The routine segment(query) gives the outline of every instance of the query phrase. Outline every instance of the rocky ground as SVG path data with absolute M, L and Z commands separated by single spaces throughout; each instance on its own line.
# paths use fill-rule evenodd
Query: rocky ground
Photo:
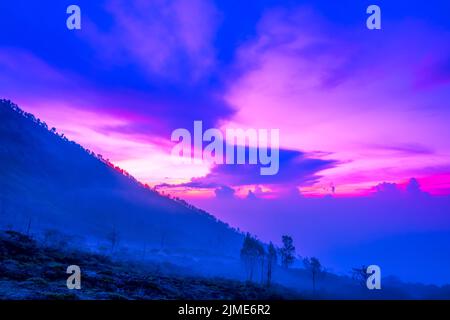
M 301 298 L 299 294 L 290 290 L 280 287 L 268 288 L 254 284 L 224 279 L 212 278 L 189 277 L 165 273 L 163 266 L 149 266 L 126 262 L 112 261 L 109 257 L 68 248 L 55 247 L 50 245 L 44 245 L 23 234 L 13 231 L 0 232 L 0 299 L 16 300 L 29 299 L 193 299 L 296 299 Z M 66 267 L 73 264 L 79 265 L 82 271 L 80 290 L 69 290 L 66 285 L 67 276 Z

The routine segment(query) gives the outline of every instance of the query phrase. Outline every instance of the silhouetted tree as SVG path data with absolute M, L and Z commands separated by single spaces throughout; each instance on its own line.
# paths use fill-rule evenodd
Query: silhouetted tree
M 277 255 L 276 250 L 271 241 L 268 248 L 267 259 L 267 286 L 270 286 L 272 281 L 272 278 L 273 268 L 276 264 L 277 259 Z
M 259 259 L 261 270 L 261 274 L 260 272 L 261 278 L 261 285 L 263 285 L 265 281 L 265 271 L 266 255 L 267 255 L 264 247 L 260 242 L 260 250 Z
M 366 288 L 367 284 L 366 285 L 369 274 L 368 276 L 367 271 L 367 267 L 364 265 L 359 268 L 352 268 L 352 273 L 351 271 L 352 277 L 352 279 L 356 281 L 364 288 Z
M 309 258 L 305 258 L 303 261 L 305 268 L 310 272 L 312 277 L 313 290 L 314 294 L 316 290 L 316 282 L 318 278 L 324 271 L 324 270 L 320 262 L 317 258 L 313 257 Z
M 264 259 L 265 252 L 263 247 L 261 243 L 256 239 L 252 237 L 248 232 L 244 239 L 243 245 L 241 249 L 240 256 L 242 261 L 243 261 L 247 276 L 247 280 L 252 281 L 256 266 L 257 266 L 261 259 Z
M 280 250 L 281 258 L 281 262 L 283 267 L 288 268 L 294 262 L 295 258 L 295 248 L 293 244 L 293 240 L 291 236 L 285 235 L 283 235 L 282 238 L 283 247 Z

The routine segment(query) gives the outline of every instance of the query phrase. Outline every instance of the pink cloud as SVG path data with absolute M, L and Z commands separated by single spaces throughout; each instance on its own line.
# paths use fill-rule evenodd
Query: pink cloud
M 389 32 L 373 35 L 363 28 L 359 31 L 349 30 L 329 24 L 305 9 L 291 11 L 277 10 L 269 13 L 262 19 L 257 38 L 241 47 L 237 67 L 240 71 L 238 78 L 231 81 L 226 95 L 227 101 L 236 108 L 236 113 L 229 123 L 246 127 L 280 128 L 282 147 L 299 150 L 323 150 L 331 153 L 323 159 L 338 159 L 342 165 L 321 172 L 322 178 L 318 185 L 336 184 L 338 190 L 359 192 L 381 181 L 401 181 L 410 177 L 427 167 L 447 165 L 449 161 L 450 143 L 448 131 L 450 91 L 448 84 L 442 82 L 426 91 L 417 91 L 415 86 L 418 66 L 431 55 L 450 53 L 449 46 L 441 42 L 443 35 L 425 25 L 410 20 L 392 26 Z M 434 152 L 411 152 L 411 147 L 420 146 L 422 150 L 431 150 Z M 412 31 L 418 35 L 413 38 L 405 36 Z M 384 148 L 372 147 L 384 144 Z

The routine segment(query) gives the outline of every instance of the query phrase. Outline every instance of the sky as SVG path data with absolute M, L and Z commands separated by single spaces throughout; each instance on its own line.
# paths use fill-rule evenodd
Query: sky
M 327 197 L 357 199 L 388 194 L 399 199 L 399 203 L 409 202 L 411 196 L 429 197 L 416 212 L 417 220 L 407 217 L 410 208 L 384 207 L 383 200 L 375 205 L 386 211 L 398 210 L 402 223 L 386 224 L 385 219 L 390 213 L 383 213 L 363 238 L 354 234 L 353 244 L 403 232 L 435 232 L 450 229 L 444 198 L 450 194 L 450 21 L 450 3 L 443 1 L 294 1 L 258 0 L 236 1 L 188 0 L 85 1 L 16 0 L 0 2 L 0 97 L 9 99 L 81 145 L 102 155 L 140 180 L 163 191 L 189 200 L 236 226 L 245 228 L 271 241 L 282 230 L 266 230 L 273 222 L 271 213 L 286 210 L 287 221 L 313 220 L 289 210 L 295 205 L 305 206 L 324 219 L 318 226 L 340 227 L 339 231 L 328 230 L 331 237 L 304 248 L 306 252 L 330 253 L 329 243 L 339 240 L 347 225 L 357 217 L 358 202 L 347 206 L 342 202 L 334 209 L 343 214 L 336 223 L 327 224 Z M 280 129 L 280 170 L 276 176 L 260 176 L 258 168 L 247 165 L 174 164 L 170 156 L 172 147 L 171 134 L 177 127 L 192 130 L 195 120 L 202 120 L 204 128 Z M 66 7 L 76 3 L 81 9 L 81 30 L 68 30 L 66 26 Z M 381 31 L 366 28 L 367 7 L 375 3 L 381 7 Z M 311 227 L 291 231 L 307 242 L 321 230 Z M 267 212 L 258 224 L 252 216 L 244 216 L 245 210 Z M 303 203 L 317 198 L 326 199 L 316 205 Z M 418 219 L 429 214 L 425 207 L 438 212 L 432 217 Z M 329 264 L 335 263 L 329 253 Z M 254 202 L 264 198 L 269 202 Z
M 381 9 L 382 30 L 366 29 L 366 4 L 290 1 L 249 1 L 245 4 L 202 0 L 152 1 L 116 1 L 80 2 L 82 30 L 68 30 L 65 25 L 67 2 L 21 1 L 0 4 L 1 29 L 0 48 L 0 94 L 40 117 L 70 138 L 103 155 L 141 180 L 152 185 L 172 186 L 169 191 L 183 195 L 211 195 L 213 190 L 223 185 L 241 190 L 244 194 L 257 187 L 279 194 L 296 188 L 308 196 L 332 192 L 338 195 L 366 194 L 382 181 L 404 183 L 412 177 L 418 178 L 424 189 L 434 194 L 448 194 L 450 190 L 450 142 L 447 135 L 450 116 L 450 22 L 445 14 L 450 5 L 431 2 L 425 6 L 414 2 L 378 3 Z M 261 185 L 256 174 L 237 181 L 219 167 L 206 164 L 187 166 L 174 165 L 168 157 L 171 149 L 170 133 L 177 128 L 192 128 L 194 120 L 202 120 L 205 126 L 224 129 L 229 127 L 280 129 L 280 145 L 287 161 L 281 160 L 281 173 L 278 179 Z M 173 187 L 212 174 L 218 175 L 217 185 L 200 188 Z M 233 174 L 251 174 L 237 168 Z
M 355 4 L 350 1 L 276 1 L 216 2 L 207 0 L 145 1 L 115 1 L 78 1 L 81 11 L 82 30 L 68 30 L 65 23 L 67 2 L 35 1 L 2 2 L 0 8 L 0 83 L 0 95 L 14 101 L 27 111 L 32 112 L 70 138 L 101 154 L 142 181 L 185 197 L 212 196 L 217 188 L 226 186 L 245 196 L 249 190 L 267 190 L 267 197 L 298 190 L 303 194 L 312 196 L 330 193 L 343 196 L 365 195 L 381 182 L 405 183 L 412 177 L 418 179 L 425 190 L 433 194 L 450 194 L 449 136 L 450 54 L 448 4 L 432 0 L 425 5 L 409 1 L 377 1 L 381 9 L 382 30 L 366 29 L 368 1 Z M 281 168 L 279 176 L 264 181 L 244 167 L 230 169 L 208 164 L 176 166 L 169 158 L 171 148 L 170 133 L 177 128 L 192 129 L 194 120 L 202 120 L 205 128 L 275 128 L 280 130 Z M 208 174 L 217 178 L 214 184 L 206 183 Z

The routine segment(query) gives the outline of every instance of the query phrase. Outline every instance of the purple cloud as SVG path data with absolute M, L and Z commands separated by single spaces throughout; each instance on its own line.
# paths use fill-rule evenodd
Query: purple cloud
M 431 89 L 438 86 L 448 85 L 450 82 L 450 48 L 445 48 L 445 54 L 440 56 L 431 56 L 427 57 L 415 72 L 415 84 L 416 88 L 423 89 Z
M 235 190 L 233 188 L 226 186 L 222 186 L 220 187 L 215 189 L 215 193 L 216 197 L 221 198 L 233 198 L 235 194 Z
M 277 175 L 260 175 L 260 165 L 215 165 L 206 176 L 193 178 L 191 181 L 177 186 L 196 188 L 215 188 L 225 186 L 262 185 L 283 186 L 302 186 L 314 184 L 320 178 L 318 174 L 320 171 L 337 166 L 339 162 L 332 160 L 326 160 L 310 157 L 305 153 L 300 151 L 280 149 L 280 169 Z M 169 185 L 159 185 L 167 187 Z
M 122 65 L 131 61 L 136 64 L 146 73 L 151 76 L 157 75 L 162 78 L 186 82 L 188 80 L 195 81 L 201 78 L 215 66 L 215 54 L 213 43 L 218 20 L 218 12 L 212 3 L 204 0 L 136 1 L 131 1 L 114 0 L 109 3 L 106 8 L 111 17 L 112 23 L 105 32 L 103 26 L 98 26 L 92 21 L 88 22 L 89 41 L 97 48 L 100 61 L 107 64 Z

